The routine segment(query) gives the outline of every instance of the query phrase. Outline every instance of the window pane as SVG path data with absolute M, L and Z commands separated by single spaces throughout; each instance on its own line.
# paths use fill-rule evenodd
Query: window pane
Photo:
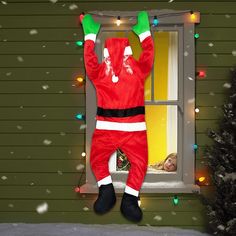
M 131 48 L 132 48 L 133 53 L 133 57 L 137 60 L 138 60 L 143 50 L 142 49 L 141 44 L 139 40 L 139 38 L 133 31 L 129 31 L 131 32 L 128 32 L 128 36 Z M 151 72 L 147 78 L 146 77 L 145 84 L 145 99 L 147 102 L 147 100 L 151 101 L 151 74 L 152 74 Z
M 176 171 L 177 164 L 176 160 L 177 156 L 177 135 L 178 129 L 177 131 L 178 124 L 177 119 L 178 115 L 177 110 L 177 105 L 146 105 L 145 110 L 146 114 L 145 115 L 147 125 L 148 145 L 148 158 L 149 158 L 148 162 L 149 166 L 148 171 L 155 171 L 155 172 L 159 171 L 163 172 L 164 171 Z M 169 160 L 167 157 L 170 155 Z
M 178 88 L 178 31 L 153 31 L 155 48 L 154 71 L 154 100 L 178 100 L 178 92 L 177 94 Z

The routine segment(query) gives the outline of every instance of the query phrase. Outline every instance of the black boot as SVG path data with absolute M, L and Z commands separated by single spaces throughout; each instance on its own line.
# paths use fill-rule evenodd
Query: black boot
M 138 222 L 142 220 L 143 213 L 138 204 L 138 197 L 135 196 L 124 192 L 122 199 L 120 208 L 121 212 L 124 216 L 125 217 L 129 220 L 134 222 Z
M 94 211 L 99 214 L 103 214 L 107 212 L 115 205 L 116 201 L 116 197 L 114 187 L 112 183 L 109 184 L 103 185 L 102 184 L 99 188 L 99 194 L 97 199 L 94 204 Z

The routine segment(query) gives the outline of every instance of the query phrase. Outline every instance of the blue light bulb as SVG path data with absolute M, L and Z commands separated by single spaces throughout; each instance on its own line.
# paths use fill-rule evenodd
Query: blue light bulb
M 196 144 L 193 145 L 194 150 L 196 150 L 198 147 L 198 145 Z
M 159 22 L 159 21 L 155 15 L 154 18 L 153 22 L 154 26 L 157 26 Z
M 78 120 L 82 120 L 83 119 L 83 115 L 79 113 L 76 115 L 76 117 Z

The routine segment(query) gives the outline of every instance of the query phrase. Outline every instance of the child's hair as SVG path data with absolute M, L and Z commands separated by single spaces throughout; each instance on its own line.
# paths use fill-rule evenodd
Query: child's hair
M 155 169 L 159 170 L 163 170 L 164 169 L 164 165 L 165 161 L 169 158 L 173 159 L 177 159 L 177 153 L 173 152 L 175 153 L 170 153 L 166 158 L 158 163 L 154 164 L 155 168 Z M 151 166 L 153 166 L 152 164 Z

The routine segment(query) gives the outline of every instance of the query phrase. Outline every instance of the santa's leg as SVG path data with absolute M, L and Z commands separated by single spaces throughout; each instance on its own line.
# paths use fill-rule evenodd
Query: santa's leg
M 116 202 L 116 198 L 114 186 L 113 187 L 111 176 L 109 170 L 109 160 L 113 152 L 115 152 L 116 148 L 109 136 L 109 132 L 111 131 L 95 129 L 92 138 L 90 161 L 91 168 L 96 178 L 98 184 L 99 190 L 98 198 L 94 203 L 94 211 L 99 214 L 103 214 L 107 212 L 112 209 Z
M 116 148 L 109 136 L 108 132 L 113 132 L 109 130 L 105 130 L 95 129 L 92 138 L 91 143 L 90 164 L 92 170 L 94 174 L 99 188 L 102 185 L 108 184 L 113 182 L 112 181 L 111 176 L 109 170 L 109 160 L 113 152 L 114 153 L 116 149 Z
M 141 187 L 147 171 L 148 160 L 148 156 L 147 137 L 146 130 L 142 131 L 138 131 L 132 132 L 130 137 L 127 142 L 122 144 L 121 149 L 126 155 L 131 165 L 128 176 L 124 193 L 122 199 L 120 207 L 121 213 L 128 219 L 135 222 L 139 222 L 142 218 L 143 213 L 141 209 L 138 204 L 138 198 Z
M 127 177 L 125 192 L 126 192 L 133 195 L 138 197 L 141 187 L 147 171 L 148 161 L 148 152 L 147 139 L 147 135 L 146 130 L 142 131 L 133 131 L 131 137 L 127 142 L 122 144 L 121 148 L 122 150 L 126 155 L 131 165 L 129 172 L 128 179 Z

